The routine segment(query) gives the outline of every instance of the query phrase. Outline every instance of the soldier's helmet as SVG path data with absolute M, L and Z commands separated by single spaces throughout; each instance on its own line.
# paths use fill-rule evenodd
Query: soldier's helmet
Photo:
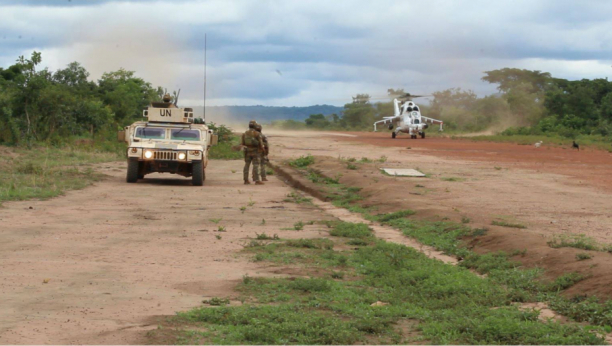
M 256 128 L 254 127 L 258 124 L 257 123 L 255 120 L 251 120 L 249 123 L 249 128 Z
M 166 103 L 171 102 L 172 98 L 170 95 L 171 94 L 166 93 L 163 97 L 162 99 L 164 103 L 165 101 Z
M 262 125 L 260 124 L 256 124 L 255 126 L 255 130 L 259 132 L 263 131 L 262 130 Z

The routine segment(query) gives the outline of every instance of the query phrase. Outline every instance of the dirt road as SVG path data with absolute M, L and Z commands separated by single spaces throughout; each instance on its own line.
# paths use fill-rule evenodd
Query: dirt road
M 208 169 L 206 186 L 194 189 L 189 180 L 170 176 L 152 176 L 139 184 L 125 184 L 124 178 L 125 163 L 104 164 L 98 168 L 109 177 L 94 186 L 46 201 L 10 202 L 0 208 L 0 293 L 3 299 L 0 314 L 0 344 L 60 344 L 64 343 L 107 344 L 143 343 L 145 331 L 158 327 L 154 317 L 192 308 L 211 296 L 232 297 L 232 288 L 246 275 L 281 275 L 237 255 L 246 241 L 257 233 L 278 234 L 286 239 L 321 235 L 317 225 L 307 226 L 303 232 L 282 231 L 298 221 L 329 219 L 330 215 L 310 205 L 282 202 L 291 189 L 275 177 L 264 187 L 242 185 L 241 161 L 214 161 Z M 470 226 L 490 226 L 492 219 L 502 219 L 526 225 L 526 230 L 498 228 L 519 246 L 530 246 L 525 235 L 547 238 L 561 233 L 585 233 L 603 243 L 612 243 L 612 196 L 606 178 L 611 168 L 608 154 L 603 152 L 572 152 L 568 150 L 547 148 L 536 152 L 531 147 L 439 139 L 390 141 L 377 135 L 348 133 L 268 132 L 272 148 L 272 159 L 278 161 L 308 154 L 323 157 L 321 169 L 329 176 L 342 175 L 342 182 L 361 184 L 370 204 L 382 212 L 407 207 L 416 210 L 418 218 L 470 220 Z M 384 177 L 378 169 L 383 166 L 417 168 L 428 174 L 428 179 Z M 388 159 L 383 163 L 363 164 L 356 170 L 347 169 L 337 158 L 346 157 L 377 159 L 384 156 Z M 611 272 L 606 263 L 596 268 L 603 280 L 592 283 L 608 293 Z M 562 261 L 555 256 L 537 260 Z
M 2 305 L 0 312 L 0 344 L 112 344 L 143 343 L 144 331 L 158 327 L 153 316 L 168 315 L 200 305 L 202 300 L 216 296 L 231 297 L 233 287 L 246 275 L 275 275 L 259 270 L 255 264 L 237 255 L 243 244 L 258 233 L 277 234 L 285 238 L 317 236 L 316 226 L 305 226 L 304 232 L 282 231 L 281 228 L 291 228 L 295 222 L 326 219 L 322 212 L 309 205 L 282 202 L 291 189 L 273 177 L 265 187 L 242 185 L 242 161 L 215 161 L 208 168 L 206 186 L 192 187 L 190 180 L 167 175 L 158 175 L 137 184 L 125 184 L 125 163 L 104 164 L 99 168 L 108 178 L 92 187 L 50 200 L 6 203 L 0 210 L 0 290 Z M 225 232 L 217 232 L 220 226 L 225 228 Z
M 578 183 L 587 182 L 591 185 L 603 188 L 612 193 L 612 153 L 588 148 L 577 150 L 567 147 L 552 145 L 544 143 L 539 149 L 532 145 L 522 145 L 510 143 L 501 143 L 474 141 L 469 139 L 431 138 L 424 140 L 413 140 L 403 137 L 392 139 L 388 133 L 345 133 L 354 137 L 340 136 L 345 139 L 353 138 L 359 142 L 376 146 L 387 147 L 405 148 L 410 147 L 414 151 L 447 159 L 469 161 L 488 162 L 506 168 L 518 168 L 565 175 L 573 178 Z

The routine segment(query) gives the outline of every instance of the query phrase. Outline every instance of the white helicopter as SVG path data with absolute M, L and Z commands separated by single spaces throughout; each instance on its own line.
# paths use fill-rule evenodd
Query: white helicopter
M 416 139 L 419 135 L 423 138 L 425 138 L 425 134 L 424 130 L 429 127 L 428 123 L 440 125 L 439 131 L 443 131 L 443 121 L 438 120 L 422 116 L 419 107 L 410 99 L 413 97 L 420 97 L 407 94 L 405 94 L 406 99 L 402 101 L 395 99 L 393 100 L 394 108 L 394 116 L 390 117 L 385 117 L 381 120 L 374 123 L 374 130 L 376 133 L 378 124 L 388 124 L 389 131 L 390 130 L 396 129 L 392 132 L 392 138 L 395 138 L 401 132 L 410 134 L 411 139 Z

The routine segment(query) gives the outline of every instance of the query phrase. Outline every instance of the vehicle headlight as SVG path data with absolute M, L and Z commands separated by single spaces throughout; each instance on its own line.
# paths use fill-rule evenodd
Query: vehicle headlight
M 196 156 L 199 156 L 200 155 L 200 151 L 196 150 L 197 151 L 193 151 L 189 154 Z
M 151 151 L 145 151 L 144 156 L 145 158 L 149 159 L 153 157 L 153 152 Z
M 178 154 L 178 159 L 180 160 L 184 160 L 186 158 L 186 154 L 181 152 L 181 153 Z
M 138 149 L 136 148 L 131 148 L 131 153 L 137 153 Z

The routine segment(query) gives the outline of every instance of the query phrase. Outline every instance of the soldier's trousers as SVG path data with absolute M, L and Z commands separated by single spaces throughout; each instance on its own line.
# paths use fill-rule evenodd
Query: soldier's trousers
M 252 176 L 253 181 L 259 181 L 260 179 L 259 175 L 260 171 L 260 156 L 257 151 L 251 152 L 247 151 L 245 154 L 245 164 L 243 174 L 244 181 L 248 181 L 249 168 L 252 162 L 253 165 Z
M 259 161 L 260 159 L 260 164 L 261 172 L 260 174 L 262 179 L 265 179 L 267 175 L 266 174 L 266 168 L 267 168 L 266 164 L 267 160 L 267 156 L 263 154 L 260 154 Z

